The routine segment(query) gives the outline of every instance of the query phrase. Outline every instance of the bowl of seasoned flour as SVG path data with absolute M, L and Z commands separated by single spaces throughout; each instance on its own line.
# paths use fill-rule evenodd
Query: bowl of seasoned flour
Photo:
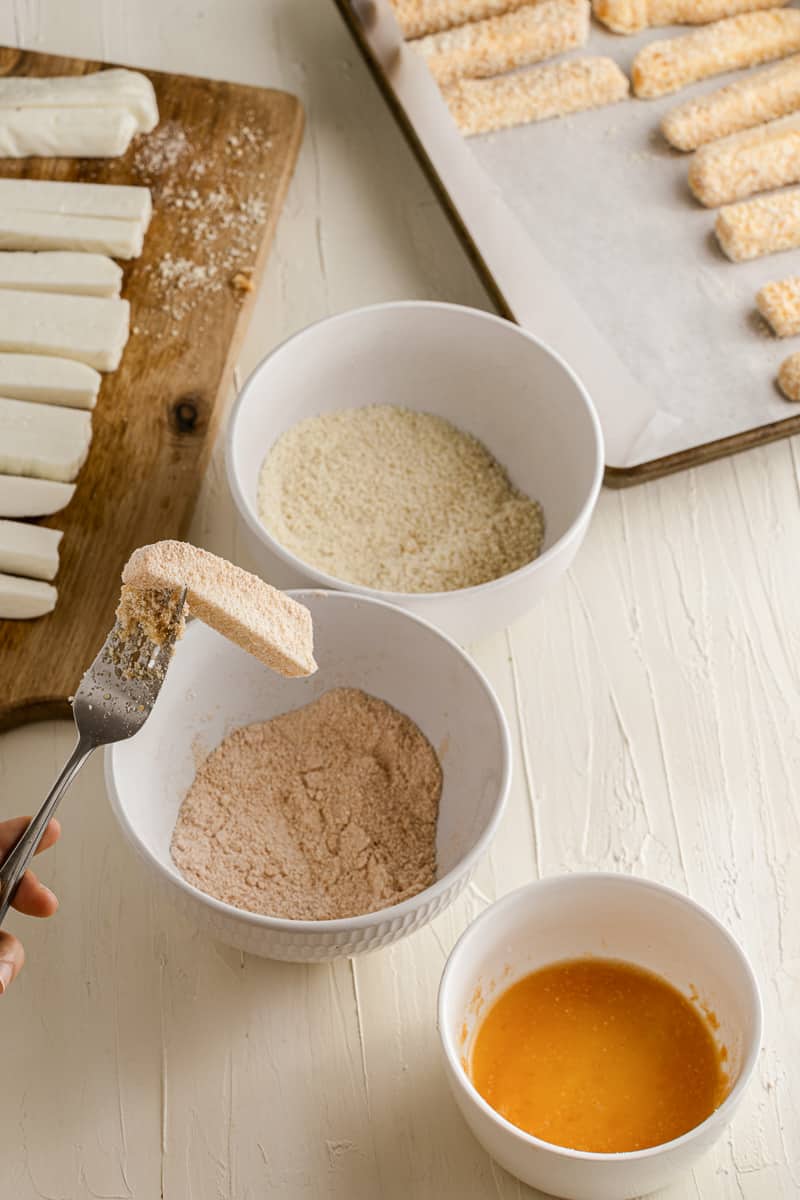
M 106 752 L 106 787 L 121 828 L 151 873 L 199 928 L 220 940 L 261 956 L 294 961 L 321 961 L 371 951 L 408 935 L 447 908 L 465 888 L 494 837 L 508 793 L 511 755 L 506 721 L 490 685 L 468 655 L 436 628 L 400 608 L 343 591 L 303 590 L 289 594 L 311 614 L 316 670 L 303 676 L 281 674 L 198 620 L 191 621 L 175 652 L 152 714 L 135 739 L 113 745 Z
M 226 458 L 229 483 L 261 572 L 281 586 L 320 586 L 380 597 L 424 617 L 463 644 L 506 626 L 532 607 L 570 564 L 586 532 L 601 485 L 603 466 L 602 434 L 592 404 L 581 383 L 558 356 L 518 326 L 485 312 L 436 302 L 397 302 L 346 312 L 305 329 L 274 350 L 253 372 L 237 400 L 228 427 Z

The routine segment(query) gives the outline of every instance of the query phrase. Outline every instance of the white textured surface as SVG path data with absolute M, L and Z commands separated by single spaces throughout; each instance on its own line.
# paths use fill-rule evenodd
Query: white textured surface
M 91 762 L 64 804 L 65 839 L 39 870 L 61 895 L 62 912 L 42 926 L 13 915 L 8 924 L 25 933 L 29 964 L 1 1005 L 5 1086 L 0 1093 L 0 1194 L 15 1199 L 118 1197 L 127 1200 L 255 1200 L 264 1196 L 350 1200 L 516 1200 L 533 1195 L 489 1161 L 467 1131 L 448 1093 L 433 1026 L 436 987 L 446 952 L 463 926 L 490 898 L 542 873 L 593 865 L 641 873 L 688 890 L 729 924 L 751 953 L 767 1003 L 765 1047 L 757 1077 L 726 1141 L 660 1200 L 794 1200 L 800 1193 L 800 807 L 800 735 L 797 728 L 800 442 L 784 442 L 628 493 L 605 493 L 577 565 L 534 615 L 476 649 L 510 717 L 519 767 L 496 850 L 452 909 L 405 942 L 359 961 L 309 967 L 260 961 L 210 943 L 146 885 L 146 877 L 117 830 L 103 795 L 101 760 Z M 291 87 L 305 98 L 311 122 L 240 365 L 244 374 L 271 344 L 313 318 L 354 304 L 423 295 L 481 305 L 481 291 L 327 0 L 196 0 L 128 5 L 119 0 L 11 0 L 0 9 L 0 42 Z M 29 811 L 38 803 L 71 744 L 66 724 L 35 727 L 0 736 L 0 782 L 4 812 Z M 192 528 L 193 538 L 250 566 L 225 489 L 219 447 Z

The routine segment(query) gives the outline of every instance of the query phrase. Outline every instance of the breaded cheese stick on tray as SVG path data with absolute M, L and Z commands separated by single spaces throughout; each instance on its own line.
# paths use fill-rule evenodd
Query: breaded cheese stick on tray
M 594 16 L 615 33 L 630 34 L 644 29 L 676 24 L 701 25 L 746 12 L 783 6 L 787 4 L 789 0 L 593 0 Z
M 707 207 L 716 207 L 742 199 L 755 193 L 770 190 L 800 181 L 800 113 L 754 128 L 702 147 L 693 155 L 689 165 L 688 182 L 695 197 Z
M 778 375 L 778 384 L 785 398 L 792 401 L 800 401 L 800 352 L 795 352 L 782 362 Z
M 800 188 L 785 192 L 777 193 L 721 208 L 716 221 L 715 232 L 722 250 L 734 262 L 744 261 L 795 248 L 800 246 Z
M 412 44 L 425 59 L 436 81 L 443 87 L 461 77 L 483 77 L 495 75 L 542 60 L 584 43 L 588 37 L 590 14 L 590 0 L 540 0 L 538 4 L 528 5 L 506 15 L 468 24 L 459 28 L 419 39 Z
M 476 21 L 512 12 L 537 0 L 390 0 L 396 18 L 406 39 L 414 39 Z
M 633 87 L 637 97 L 652 98 L 676 91 L 691 84 L 724 72 L 745 68 L 788 56 L 800 50 L 800 10 L 792 8 L 749 13 L 729 18 L 704 28 L 674 38 L 657 40 L 646 45 L 635 57 L 632 66 Z
M 675 148 L 686 151 L 694 150 L 707 143 L 779 118 L 800 110 L 800 56 L 793 56 L 785 61 L 748 75 L 741 80 L 693 100 L 688 101 L 667 113 L 661 124 L 662 133 Z
M 800 334 L 800 276 L 794 276 L 766 284 L 756 295 L 756 305 L 759 312 L 772 329 L 776 336 L 783 338 Z
M 461 133 L 475 135 L 565 115 L 614 103 L 627 98 L 629 91 L 628 79 L 612 59 L 600 57 L 582 57 L 536 67 L 486 80 L 462 80 L 442 92 Z

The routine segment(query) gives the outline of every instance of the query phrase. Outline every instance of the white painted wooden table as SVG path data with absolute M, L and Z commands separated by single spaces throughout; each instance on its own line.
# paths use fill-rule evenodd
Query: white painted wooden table
M 800 616 L 800 444 L 782 443 L 647 487 L 604 496 L 576 568 L 541 607 L 513 629 L 475 648 L 512 722 L 517 769 L 509 811 L 490 858 L 467 896 L 436 923 L 396 947 L 359 961 L 312 968 L 259 961 L 206 941 L 149 890 L 106 805 L 99 757 L 87 768 L 63 808 L 64 838 L 41 872 L 63 901 L 59 915 L 45 924 L 13 918 L 28 948 L 28 966 L 0 1006 L 0 1196 L 2 1200 L 332 1198 L 336 1200 L 447 1200 L 534 1195 L 490 1162 L 468 1133 L 450 1100 L 437 1056 L 433 1002 L 444 957 L 464 924 L 496 896 L 538 875 L 589 866 L 639 873 L 686 890 L 722 917 L 751 953 L 766 1002 L 766 1039 L 757 1078 L 728 1138 L 662 1199 L 779 1200 L 800 1196 Z M 329 312 L 387 298 L 432 297 L 485 306 L 483 293 L 327 0 L 6 0 L 0 8 L 0 42 L 288 88 L 303 97 L 309 118 L 305 144 L 240 366 L 244 373 L 284 335 Z M 68 750 L 71 734 L 65 723 L 0 736 L 2 815 L 33 810 Z M 246 565 L 218 451 L 191 530 L 193 539 Z

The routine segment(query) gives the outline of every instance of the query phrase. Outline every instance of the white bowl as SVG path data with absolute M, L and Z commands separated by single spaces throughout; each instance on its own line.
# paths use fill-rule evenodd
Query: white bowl
M 264 577 L 282 587 L 314 585 L 379 596 L 426 618 L 461 643 L 470 642 L 512 622 L 533 606 L 570 564 L 586 532 L 599 491 L 603 469 L 602 435 L 594 409 L 582 385 L 559 357 L 518 326 L 484 312 L 448 304 L 409 302 L 384 304 L 343 313 L 306 328 L 273 351 L 249 377 L 232 412 L 227 433 L 226 466 L 232 494 L 250 535 L 251 547 Z M 297 558 L 269 534 L 259 519 L 257 501 L 259 470 L 268 451 L 281 434 L 302 419 L 339 409 L 381 403 L 435 413 L 477 436 L 508 470 L 513 483 L 542 503 L 546 525 L 544 549 L 537 559 L 501 579 L 458 591 L 420 594 L 380 592 L 332 576 Z
M 717 1140 L 733 1116 L 758 1057 L 762 1024 L 761 1004 L 756 980 L 745 954 L 725 928 L 710 913 L 680 893 L 640 878 L 593 872 L 549 878 L 515 891 L 488 908 L 463 934 L 450 955 L 441 980 L 438 1005 L 438 1026 L 449 1082 L 458 1106 L 475 1136 L 493 1158 L 527 1184 L 567 1200 L 626 1200 L 660 1189 Z M 719 1019 L 718 1039 L 728 1048 L 727 1068 L 734 1083 L 723 1104 L 698 1127 L 663 1145 L 630 1153 L 602 1154 L 564 1149 L 523 1132 L 492 1109 L 473 1086 L 461 1061 L 469 1061 L 473 1036 L 489 1004 L 514 981 L 546 964 L 587 954 L 630 961 L 663 976 L 689 997 L 695 992 Z
M 506 722 L 491 687 L 473 662 L 457 646 L 428 624 L 382 602 L 338 592 L 302 591 L 292 594 L 312 611 L 318 672 L 306 679 L 286 679 L 276 674 L 199 622 L 192 622 L 177 649 L 152 715 L 136 737 L 106 749 L 106 785 L 120 826 L 156 879 L 165 883 L 188 915 L 214 937 L 261 956 L 298 961 L 317 961 L 362 953 L 393 942 L 423 925 L 447 907 L 467 884 L 496 830 L 505 803 L 510 777 L 510 745 Z M 409 900 L 370 914 L 329 921 L 294 921 L 249 913 L 212 898 L 185 881 L 170 859 L 170 841 L 180 804 L 195 774 L 198 754 L 208 753 L 233 729 L 305 705 L 330 688 L 344 685 L 358 687 L 389 702 L 414 720 L 438 752 L 444 770 L 437 838 L 438 878 L 434 884 Z

